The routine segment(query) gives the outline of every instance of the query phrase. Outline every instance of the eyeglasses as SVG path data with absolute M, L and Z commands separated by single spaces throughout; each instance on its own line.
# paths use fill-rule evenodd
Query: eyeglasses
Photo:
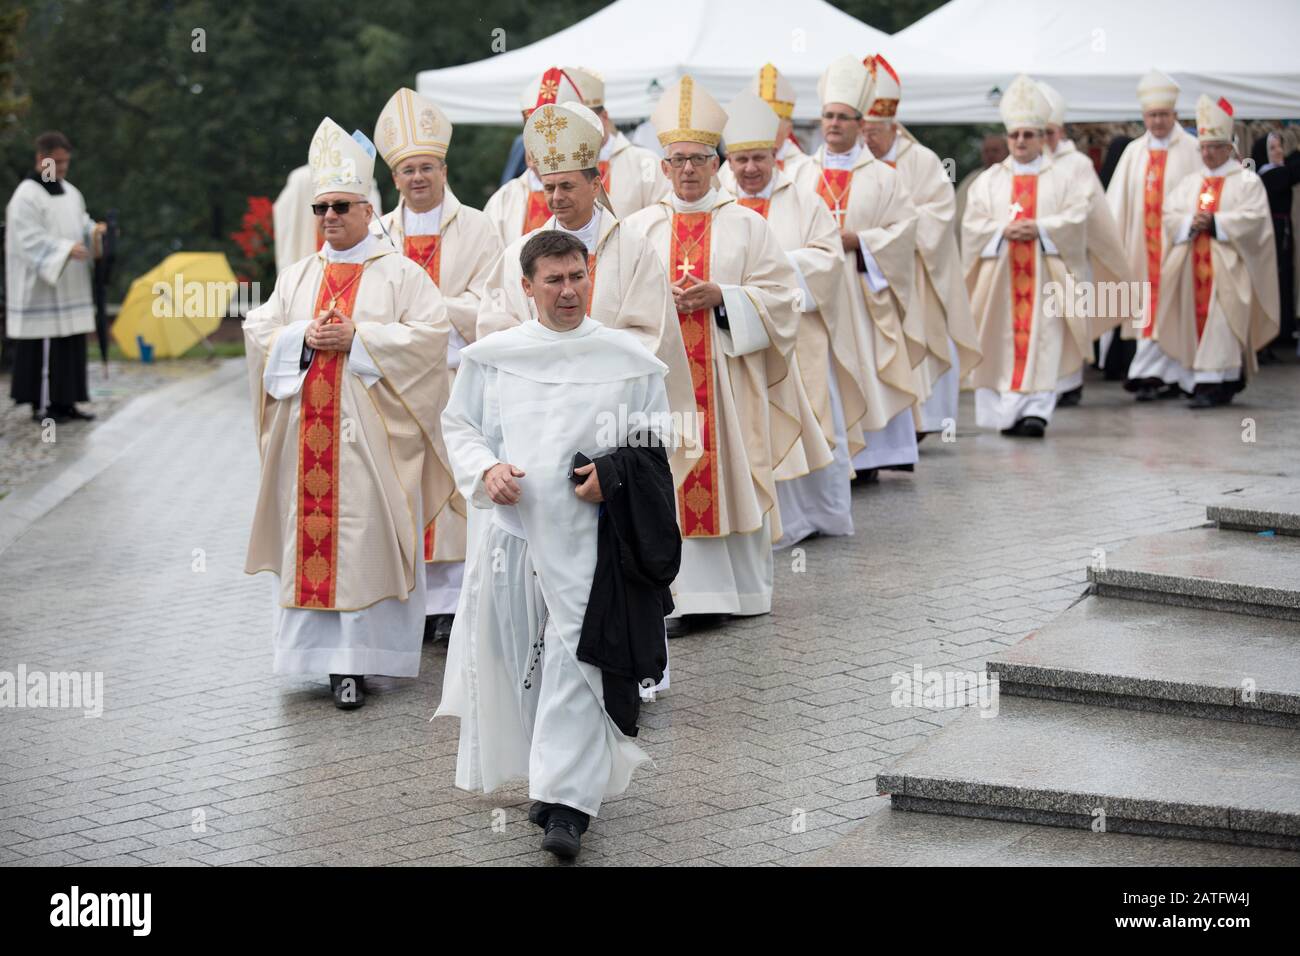
M 840 113 L 828 112 L 824 112 L 821 117 L 824 120 L 830 122 L 836 121 L 845 122 L 854 122 L 860 119 L 859 115 Z
M 338 215 L 342 216 L 347 214 L 353 205 L 368 205 L 368 201 L 358 200 L 356 201 L 337 201 L 330 203 L 313 203 L 310 208 L 315 216 L 319 217 L 323 217 L 328 210 L 332 210 Z
M 714 158 L 712 154 L 696 154 L 688 156 L 673 156 L 668 159 L 670 166 L 675 169 L 682 169 L 688 161 L 692 166 L 697 169 L 703 168 L 710 159 Z
M 1037 131 L 1025 129 L 1027 130 L 1018 130 L 1007 134 L 1008 139 L 1015 140 L 1025 139 L 1031 140 L 1037 137 Z

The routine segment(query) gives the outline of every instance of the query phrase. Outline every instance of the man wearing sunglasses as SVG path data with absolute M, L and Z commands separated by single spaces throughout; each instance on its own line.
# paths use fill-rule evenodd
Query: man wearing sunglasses
M 501 251 L 501 240 L 489 217 L 478 210 L 463 206 L 447 185 L 446 156 L 454 128 L 437 104 L 405 87 L 391 97 L 376 121 L 375 139 L 401 197 L 396 209 L 371 223 L 371 231 L 421 267 L 441 291 L 450 322 L 447 365 L 452 382 L 460 363 L 460 350 L 476 338 L 475 325 L 480 302 L 484 298 L 491 266 Z M 428 516 L 423 539 L 423 569 L 426 576 L 425 638 L 437 642 L 449 640 L 463 576 L 467 533 L 466 504 L 458 494 L 435 516 Z
M 373 168 L 373 153 L 326 117 L 317 129 L 309 155 L 314 185 L 312 211 L 322 223 L 323 248 L 279 274 L 271 299 L 248 314 L 244 329 L 261 463 L 261 480 L 245 571 L 270 571 L 279 577 L 274 625 L 274 671 L 281 674 L 329 674 L 335 705 L 344 710 L 364 703 L 366 673 L 408 678 L 418 676 L 425 609 L 422 539 L 425 526 L 448 501 L 454 489 L 442 439 L 439 415 L 448 398 L 446 363 L 448 322 L 442 297 L 424 270 L 369 233 L 372 208 L 366 197 Z
M 1090 195 L 1077 178 L 1055 165 L 1043 145 L 1052 106 L 1033 80 L 1021 74 L 1003 93 L 1000 108 L 1011 156 L 982 173 L 971 186 L 963 219 L 962 256 L 983 359 L 966 381 L 975 388 L 976 422 L 980 427 L 1000 429 L 1007 436 L 1042 438 L 1056 404 L 1058 381 L 1091 354 L 1091 320 L 1084 309 L 1067 308 L 1059 293 L 1066 288 L 1066 275 L 1087 276 L 1085 244 Z

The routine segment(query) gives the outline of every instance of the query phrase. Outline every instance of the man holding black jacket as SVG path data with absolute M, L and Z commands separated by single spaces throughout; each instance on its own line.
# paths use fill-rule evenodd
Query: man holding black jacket
M 585 315 L 590 288 L 586 248 L 580 239 L 555 229 L 536 233 L 520 250 L 521 281 L 540 318 L 481 338 L 461 351 L 462 362 L 442 424 L 458 488 L 470 506 L 490 512 L 486 528 L 467 557 L 466 574 L 451 639 L 442 701 L 436 714 L 461 717 L 456 786 L 488 793 L 515 779 L 526 778 L 533 803 L 529 818 L 544 829 L 542 848 L 566 859 L 577 855 L 582 834 L 605 800 L 626 790 L 633 771 L 650 758 L 633 742 L 637 682 L 658 680 L 663 662 L 663 589 L 677 571 L 671 547 L 665 561 L 662 540 L 648 541 L 640 580 L 629 577 L 632 558 L 611 569 L 611 541 L 636 539 L 619 497 L 640 486 L 662 489 L 644 504 L 659 504 L 671 536 L 676 534 L 667 455 L 674 439 L 664 382 L 665 366 L 629 332 L 609 328 Z M 586 623 L 599 563 L 607 584 L 615 573 L 632 582 L 613 603 L 603 599 L 590 625 Z M 621 465 L 591 462 L 617 454 Z M 609 677 L 589 659 L 614 668 Z M 649 635 L 635 651 L 629 641 Z

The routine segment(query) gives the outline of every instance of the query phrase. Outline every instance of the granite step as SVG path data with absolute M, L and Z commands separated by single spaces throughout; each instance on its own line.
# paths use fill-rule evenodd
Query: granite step
M 998 673 L 1000 694 L 1035 697 L 1300 729 L 1300 622 L 1282 621 L 1225 612 L 1137 601 L 1113 601 L 1090 596 L 987 662 L 987 671 Z
M 896 809 L 1086 829 L 1103 822 L 1106 832 L 1199 840 L 1300 851 L 1300 735 L 1289 729 L 1013 696 L 1000 696 L 996 717 L 973 707 L 878 776 L 876 785 Z
M 930 813 L 911 813 L 884 806 L 830 846 L 805 858 L 804 866 L 1160 866 L 1261 866 L 1300 867 L 1300 852 L 1180 839 L 1169 839 L 1114 832 L 1099 832 Z
M 1300 537 L 1228 531 L 1210 526 L 1137 538 L 1103 555 L 1087 570 L 1094 594 L 1300 621 Z
M 1293 536 L 1300 535 L 1300 491 L 1295 496 L 1226 503 L 1207 506 L 1207 519 L 1218 524 L 1219 529 L 1257 532 L 1272 531 L 1277 534 Z

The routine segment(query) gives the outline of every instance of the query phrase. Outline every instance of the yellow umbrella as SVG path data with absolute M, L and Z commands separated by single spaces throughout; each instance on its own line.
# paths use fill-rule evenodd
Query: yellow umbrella
M 114 339 L 125 356 L 139 359 L 141 351 L 139 339 L 152 348 L 153 357 L 177 357 L 218 329 L 230 303 L 237 294 L 236 280 L 224 254 L 212 252 L 181 252 L 170 255 L 147 273 L 133 281 L 111 330 Z

